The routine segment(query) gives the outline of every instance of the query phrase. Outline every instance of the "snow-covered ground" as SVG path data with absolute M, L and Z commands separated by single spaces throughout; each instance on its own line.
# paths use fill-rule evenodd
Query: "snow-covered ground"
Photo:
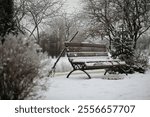
M 148 71 L 144 74 L 134 73 L 136 74 L 131 74 L 127 76 L 123 74 L 115 75 L 111 75 L 107 74 L 106 76 L 102 75 L 104 74 L 104 70 L 89 71 L 92 78 L 93 79 L 88 79 L 88 78 L 85 73 L 80 72 L 76 72 L 71 75 L 69 79 L 66 78 L 66 77 L 68 73 L 72 68 L 66 57 L 62 57 L 58 63 L 56 67 L 56 72 L 55 77 L 51 78 L 50 78 L 46 81 L 45 86 L 48 86 L 48 89 L 45 91 L 39 91 L 38 94 L 43 96 L 42 100 L 43 99 L 50 100 L 104 100 L 108 99 L 113 100 L 134 100 L 138 99 L 141 100 L 150 99 L 150 70 Z M 44 75 L 45 74 L 49 71 L 56 60 L 57 59 L 45 59 L 45 61 L 43 61 L 43 66 L 45 63 L 46 67 L 42 70 Z M 114 78 L 118 80 L 108 80 L 108 78 Z
M 150 71 L 148 71 L 144 74 L 142 74 L 136 73 L 131 75 L 131 74 L 127 76 L 122 74 L 114 76 L 113 77 L 119 78 L 122 78 L 117 80 L 108 80 L 104 78 L 110 78 L 112 77 L 111 75 L 103 76 L 104 71 L 100 70 L 100 71 L 91 72 L 90 74 L 93 78 L 88 80 L 86 75 L 80 72 L 74 73 L 73 73 L 68 80 L 66 77 L 67 73 L 60 74 L 56 74 L 54 78 L 49 78 L 48 82 L 49 86 L 48 90 L 43 93 L 44 96 L 43 99 L 52 100 L 108 100 L 138 100 L 143 100 L 150 99 Z

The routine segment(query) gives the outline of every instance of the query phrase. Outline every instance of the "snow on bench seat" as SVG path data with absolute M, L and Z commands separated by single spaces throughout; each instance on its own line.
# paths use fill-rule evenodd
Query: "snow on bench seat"
M 94 56 L 96 57 L 71 57 L 69 58 L 73 61 L 71 62 L 82 62 L 95 61 L 105 61 L 110 59 L 106 56 L 107 57 L 100 57 Z
M 125 65 L 125 62 L 123 61 L 120 62 L 116 61 L 107 61 L 103 62 L 91 63 L 89 62 L 85 63 L 85 65 L 90 67 L 91 66 L 112 66 Z
M 97 56 L 93 57 L 70 57 L 70 59 L 71 61 L 76 63 L 77 62 L 85 62 L 83 63 L 90 62 L 99 62 L 112 61 L 121 61 L 118 59 L 114 59 L 110 58 L 107 56 L 102 56 L 98 57 Z

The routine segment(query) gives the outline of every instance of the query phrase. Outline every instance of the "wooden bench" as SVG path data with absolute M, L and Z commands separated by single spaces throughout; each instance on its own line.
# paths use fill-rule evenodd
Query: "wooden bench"
M 84 72 L 90 78 L 92 77 L 85 71 L 88 70 L 101 69 L 105 69 L 105 71 L 104 75 L 106 75 L 106 73 L 114 68 L 117 68 L 122 69 L 122 67 L 126 65 L 124 61 L 120 61 L 119 59 L 112 59 L 110 54 L 109 53 L 107 48 L 106 45 L 102 44 L 95 44 L 83 43 L 79 43 L 65 42 L 65 45 L 69 62 L 70 62 L 73 68 L 73 69 L 67 76 L 68 79 L 71 74 L 71 73 L 77 70 L 80 70 Z

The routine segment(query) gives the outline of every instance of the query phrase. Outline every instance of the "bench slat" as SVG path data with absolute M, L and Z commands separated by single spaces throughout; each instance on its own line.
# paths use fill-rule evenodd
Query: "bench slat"
M 108 56 L 108 53 L 106 52 L 68 52 L 68 56 L 71 57 L 82 57 L 95 56 Z
M 107 61 L 113 61 L 113 59 L 109 59 L 109 57 L 108 56 L 104 56 L 96 57 L 98 56 L 93 56 L 91 57 L 70 57 L 69 59 L 73 62 L 75 63 L 76 62 L 80 63 L 81 61 L 81 63 L 92 62 Z M 117 61 L 117 60 L 116 59 L 116 61 Z
M 75 43 L 65 42 L 65 46 L 68 47 L 91 47 L 102 48 L 106 48 L 106 46 L 102 44 L 97 44 L 83 43 Z
M 106 52 L 107 51 L 106 48 L 100 48 L 86 47 L 67 47 L 67 51 L 70 52 L 90 52 L 88 51 L 95 52 Z

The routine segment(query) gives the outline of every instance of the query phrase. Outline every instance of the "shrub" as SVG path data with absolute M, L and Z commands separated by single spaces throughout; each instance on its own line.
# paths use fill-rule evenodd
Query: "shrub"
M 49 70 L 50 72 L 53 64 L 52 63 L 52 58 L 49 56 L 48 55 L 46 52 L 44 53 L 39 53 L 40 63 L 40 71 L 39 72 L 41 77 L 47 77 L 49 72 Z
M 125 73 L 131 73 L 138 72 L 143 73 L 147 70 L 148 66 L 148 53 L 147 55 L 145 54 L 141 51 L 137 50 L 134 47 L 133 49 L 134 44 L 132 40 L 128 37 L 124 31 L 124 35 L 123 33 L 121 37 L 120 34 L 118 39 L 118 37 L 114 38 L 113 43 L 114 51 L 111 52 L 112 56 L 112 57 L 121 59 L 122 60 L 126 62 L 127 66 L 122 69 L 124 70 L 121 70 L 117 68 L 115 71 L 117 71 L 121 73 L 127 72 Z
M 134 70 L 134 71 L 142 73 L 145 73 L 146 69 L 147 70 L 149 62 L 148 54 L 141 51 L 136 51 L 133 58 L 133 66 L 132 66 Z
M 0 45 L 0 63 L 1 67 L 0 74 L 0 99 L 20 99 L 24 99 L 31 95 L 33 88 L 36 84 L 36 79 L 38 78 L 39 66 L 39 61 L 37 53 L 34 50 L 30 44 L 27 45 L 22 42 L 24 41 L 20 38 L 13 37 L 9 36 L 8 38 L 7 36 L 5 43 L 2 45 Z

